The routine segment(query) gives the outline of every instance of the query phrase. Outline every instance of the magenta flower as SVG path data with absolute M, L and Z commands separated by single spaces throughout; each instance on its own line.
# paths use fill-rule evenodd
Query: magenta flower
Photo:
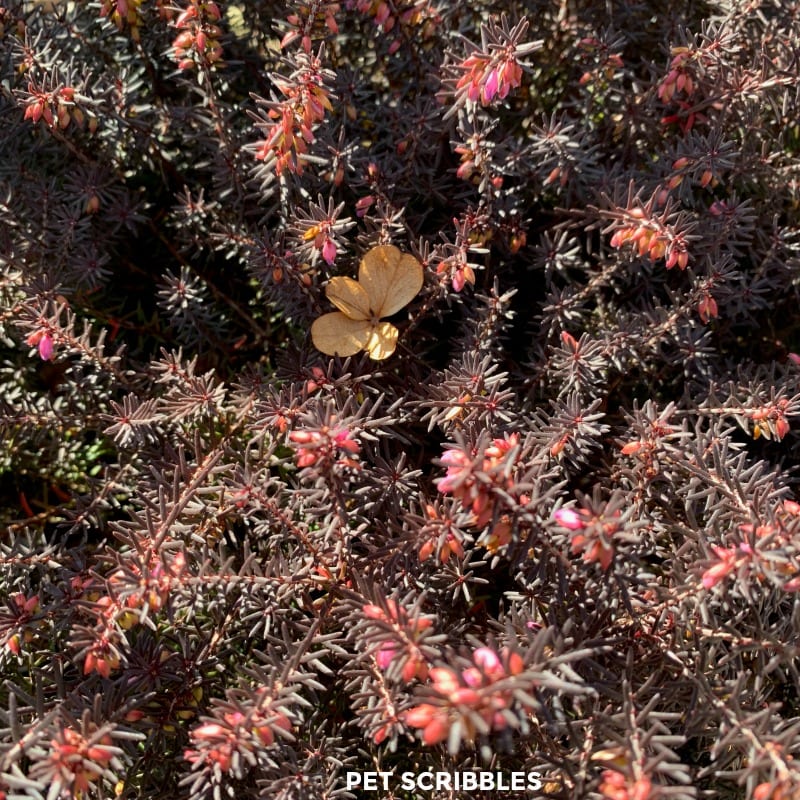
M 26 340 L 27 344 L 37 347 L 41 359 L 45 361 L 51 361 L 54 355 L 54 341 L 52 336 L 47 330 L 38 330 L 28 336 Z
M 556 521 L 562 526 L 570 530 L 579 530 L 585 527 L 586 523 L 583 517 L 573 509 L 559 508 L 553 515 Z
M 334 263 L 337 253 L 337 248 L 335 242 L 330 238 L 326 238 L 321 250 L 323 258 L 329 266 Z

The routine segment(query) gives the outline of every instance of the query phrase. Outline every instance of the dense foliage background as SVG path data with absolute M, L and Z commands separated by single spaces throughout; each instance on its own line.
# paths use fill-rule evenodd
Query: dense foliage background
M 545 798 L 790 800 L 799 796 L 800 503 L 796 501 L 800 403 L 800 190 L 800 3 L 777 0 L 686 2 L 366 0 L 220 3 L 192 0 L 79 0 L 33 4 L 4 0 L 0 7 L 0 544 L 0 798 L 345 798 L 345 771 L 537 771 Z M 386 243 L 419 259 L 424 288 L 392 319 L 400 338 L 387 358 L 328 356 L 313 347 L 310 325 L 333 308 L 325 290 L 334 276 L 356 277 L 360 259 Z M 442 789 L 430 797 L 474 796 Z M 380 796 L 411 797 L 396 786 Z

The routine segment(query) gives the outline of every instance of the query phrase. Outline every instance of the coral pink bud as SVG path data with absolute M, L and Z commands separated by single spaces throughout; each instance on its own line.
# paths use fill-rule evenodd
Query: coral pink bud
M 792 500 L 785 500 L 783 503 L 783 508 L 785 512 L 794 516 L 800 516 L 800 503 Z
M 511 675 L 518 675 L 524 671 L 524 662 L 521 656 L 517 653 L 512 653 L 507 657 L 508 665 L 508 670 Z
M 712 566 L 703 573 L 702 582 L 704 588 L 711 589 L 737 568 L 735 548 L 725 548 L 714 546 L 713 549 L 720 561 Z
M 297 460 L 297 465 L 301 468 L 312 466 L 317 462 L 318 458 L 317 454 L 309 451 L 298 453 Z
M 456 172 L 456 176 L 460 179 L 468 179 L 472 174 L 476 166 L 474 160 L 467 160 L 462 163 L 459 167 Z
M 176 28 L 184 28 L 190 20 L 197 16 L 197 10 L 195 6 L 191 6 L 181 13 L 175 23 Z
M 254 726 L 253 731 L 257 736 L 263 745 L 270 746 L 274 743 L 274 735 L 271 729 L 265 725 Z
M 404 665 L 401 675 L 403 681 L 409 683 L 415 677 L 419 677 L 422 681 L 426 677 L 427 669 L 425 664 L 413 659 L 408 659 Z
M 350 432 L 345 430 L 339 431 L 334 434 L 333 438 L 339 448 L 347 451 L 351 453 L 358 453 L 360 449 L 359 443 L 350 438 Z
M 641 450 L 644 445 L 641 441 L 635 441 L 625 444 L 621 449 L 622 455 L 632 455 Z
M 438 708 L 430 704 L 422 704 L 408 710 L 405 714 L 405 720 L 407 724 L 413 727 L 424 727 L 428 725 L 433 718 L 438 712 Z
M 113 752 L 107 747 L 96 745 L 88 748 L 87 753 L 88 757 L 93 761 L 100 763 L 104 763 L 110 761 L 113 756 Z
M 441 457 L 441 462 L 449 467 L 461 467 L 466 466 L 469 462 L 469 460 L 465 453 L 458 449 L 455 448 L 444 451 Z
M 617 248 L 623 245 L 631 236 L 631 228 L 623 228 L 623 229 L 616 231 L 613 235 L 610 241 L 611 247 Z
M 544 182 L 544 185 L 548 185 L 560 179 L 562 174 L 562 170 L 560 166 L 555 166 L 550 172 Z
M 713 297 L 707 294 L 701 300 L 698 305 L 698 313 L 702 321 L 707 324 L 711 318 L 716 318 L 718 315 L 718 309 L 717 304 Z
M 578 348 L 578 344 L 575 338 L 570 333 L 566 331 L 562 331 L 560 335 L 561 340 L 564 345 L 577 352 Z
M 443 695 L 448 696 L 455 692 L 460 688 L 460 684 L 458 678 L 454 672 L 447 668 L 436 667 L 430 670 L 430 676 L 434 684 L 436 691 Z
M 365 616 L 370 619 L 384 619 L 385 617 L 383 610 L 379 606 L 372 604 L 367 604 L 362 607 L 362 610 Z
M 680 185 L 683 181 L 683 175 L 675 175 L 668 181 L 668 185 L 669 189 L 673 189 Z
M 460 687 L 450 695 L 451 702 L 469 706 L 477 706 L 480 702 L 481 698 L 479 693 L 474 688 Z
M 427 745 L 434 745 L 439 743 L 445 739 L 449 733 L 449 724 L 446 716 L 440 716 L 433 720 L 425 728 L 422 741 Z

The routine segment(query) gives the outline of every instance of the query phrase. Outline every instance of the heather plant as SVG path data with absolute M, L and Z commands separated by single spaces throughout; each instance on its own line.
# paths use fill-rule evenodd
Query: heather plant
M 0 7 L 0 670 L 0 798 L 353 798 L 379 795 L 347 781 L 348 773 L 537 773 L 538 797 L 649 800 L 698 798 L 784 800 L 799 796 L 800 501 L 796 492 L 800 402 L 800 93 L 800 5 L 780 0 L 622 3 L 521 0 L 460 4 L 431 0 L 228 2 L 137 0 L 4 1 Z M 395 779 L 380 797 L 508 797 L 509 791 L 406 787 Z

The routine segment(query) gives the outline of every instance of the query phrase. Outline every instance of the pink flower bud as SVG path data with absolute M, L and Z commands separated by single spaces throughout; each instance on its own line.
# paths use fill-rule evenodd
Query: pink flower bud
M 332 265 L 334 263 L 337 253 L 337 248 L 335 242 L 330 238 L 326 238 L 322 248 L 322 256 L 328 265 Z
M 476 650 L 473 655 L 473 660 L 477 666 L 481 668 L 486 673 L 490 675 L 497 673 L 503 673 L 504 671 L 502 664 L 498 655 L 495 651 L 487 647 L 481 647 Z
M 52 336 L 48 333 L 44 333 L 39 340 L 38 345 L 38 350 L 41 360 L 48 361 L 52 359 L 54 354 L 54 348 Z
M 557 522 L 564 527 L 570 530 L 579 530 L 585 528 L 585 523 L 581 515 L 573 509 L 563 508 L 559 508 L 553 515 Z
M 384 670 L 388 668 L 395 657 L 396 653 L 395 647 L 391 644 L 385 644 L 380 649 L 376 655 L 376 660 L 380 668 Z
M 492 69 L 489 74 L 483 86 L 482 97 L 484 103 L 490 103 L 497 92 L 498 88 L 498 73 L 496 69 Z

